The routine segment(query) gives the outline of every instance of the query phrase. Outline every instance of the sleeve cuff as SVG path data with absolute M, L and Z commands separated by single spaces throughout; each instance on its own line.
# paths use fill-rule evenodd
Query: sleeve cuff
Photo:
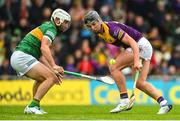
M 52 43 L 52 39 L 46 35 L 42 36 L 46 38 L 51 42 L 49 43 Z

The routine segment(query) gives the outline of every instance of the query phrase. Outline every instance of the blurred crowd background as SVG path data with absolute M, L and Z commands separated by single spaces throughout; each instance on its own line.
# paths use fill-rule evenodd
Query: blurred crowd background
M 38 26 L 43 22 L 49 21 L 52 11 L 57 8 L 61 8 L 69 12 L 72 18 L 71 28 L 67 32 L 59 34 L 54 43 L 52 52 L 57 64 L 63 66 L 66 70 L 84 73 L 84 74 L 103 75 L 109 73 L 107 63 L 108 59 L 116 57 L 121 49 L 112 45 L 107 44 L 102 40 L 98 39 L 94 34 L 85 28 L 82 19 L 85 12 L 89 10 L 97 10 L 104 21 L 117 21 L 128 25 L 138 30 L 143 33 L 153 46 L 154 51 L 153 56 L 151 61 L 150 74 L 157 75 L 180 75 L 180 0 L 0 0 L 0 74 L 1 78 L 6 78 L 10 75 L 17 75 L 10 65 L 9 59 L 16 46 L 29 31 Z M 132 72 L 129 69 L 123 72 L 128 75 Z

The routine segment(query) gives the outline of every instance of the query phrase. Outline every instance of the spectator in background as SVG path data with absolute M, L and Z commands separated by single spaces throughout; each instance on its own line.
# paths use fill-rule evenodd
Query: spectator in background
M 44 22 L 50 19 L 50 18 L 52 11 L 49 7 L 45 7 L 43 10 L 43 14 L 42 12 L 43 18 L 42 17 L 43 20 L 42 21 Z
M 126 19 L 126 14 L 125 10 L 124 6 L 125 8 L 124 2 L 123 4 L 121 0 L 115 0 L 114 4 L 114 8 L 112 10 L 112 19 L 122 23 L 125 23 Z
M 1 19 L 5 20 L 7 25 L 9 25 L 10 28 L 12 26 L 13 27 L 18 25 L 18 23 L 20 16 L 19 12 L 20 10 L 20 1 L 9 0 L 5 0 L 5 2 L 0 9 L 1 13 L 0 14 L 0 19 Z
M 15 28 L 20 32 L 21 36 L 20 34 L 21 38 L 25 36 L 27 33 L 28 32 L 30 31 L 29 23 L 27 19 L 28 18 L 22 18 L 21 20 L 20 18 L 19 24 L 19 28 Z M 21 31 L 22 30 L 24 31 Z
M 161 73 L 160 70 L 162 69 L 160 69 L 162 66 L 162 62 L 165 62 L 163 61 L 168 62 L 171 57 L 171 53 L 170 55 L 171 49 L 170 51 L 169 45 L 165 44 L 164 45 L 159 47 L 158 49 L 157 47 L 155 53 L 154 51 L 155 62 L 156 64 L 153 69 L 155 70 L 152 70 L 156 72 L 154 73 L 160 74 Z
M 127 8 L 128 12 L 129 10 L 134 12 L 134 13 L 142 16 L 146 16 L 146 14 L 148 10 L 147 7 L 148 9 L 147 5 L 148 7 L 148 1 L 150 0 L 126 0 Z
M 0 66 L 0 75 L 2 75 L 2 78 L 0 79 L 9 79 L 12 78 L 8 75 L 15 75 L 14 71 L 13 71 L 12 67 L 11 67 L 8 59 L 4 59 L 1 65 Z
M 89 55 L 91 52 L 90 44 L 88 39 L 86 39 L 82 41 L 81 49 L 84 54 Z
M 149 26 L 147 22 L 146 22 L 142 16 L 137 15 L 135 18 L 135 24 L 134 28 L 140 31 L 144 34 L 148 32 L 149 28 Z
M 23 18 L 28 18 L 29 14 L 28 15 L 27 2 L 29 0 L 21 0 L 20 11 L 20 19 Z
M 165 13 L 164 18 L 163 24 L 162 25 L 164 33 L 164 36 L 166 36 L 167 40 L 169 43 L 173 42 L 173 38 L 174 40 L 173 36 L 175 35 L 175 27 L 176 29 L 175 21 L 174 21 L 171 13 Z
M 38 19 L 41 18 L 43 18 L 43 8 L 44 6 L 43 5 L 44 1 L 42 0 L 31 0 L 32 5 L 30 7 L 28 12 L 29 14 L 29 20 L 31 27 L 31 28 L 35 28 L 35 27 L 40 25 L 42 23 L 42 19 Z
M 45 0 L 46 7 L 47 6 L 52 7 L 52 9 L 61 8 L 67 11 L 69 11 L 69 10 L 71 7 L 71 3 L 76 0 L 55 0 L 49 1 L 51 0 Z
M 70 38 L 69 36 L 69 41 L 67 41 L 67 43 L 70 48 L 68 48 L 69 53 L 73 53 L 76 49 L 80 47 L 79 36 L 79 30 L 77 28 L 73 28 L 71 31 L 70 36 L 69 34 Z
M 60 52 L 54 51 L 54 55 L 56 58 L 56 62 L 66 68 L 66 58 L 70 55 L 72 55 L 75 61 L 75 67 L 77 68 L 78 61 L 81 61 L 84 51 L 89 49 L 81 49 L 81 40 L 88 39 L 89 43 L 89 47 L 92 52 L 93 50 L 93 55 L 95 55 L 95 49 L 99 39 L 83 26 L 82 25 L 82 16 L 86 11 L 91 10 L 97 10 L 102 16 L 104 20 L 109 21 L 109 20 L 118 21 L 126 24 L 139 30 L 145 34 L 148 38 L 152 44 L 155 50 L 151 61 L 152 71 L 151 73 L 156 74 L 160 74 L 160 72 L 155 70 L 160 70 L 163 68 L 161 62 L 164 62 L 165 53 L 174 54 L 170 51 L 173 50 L 174 46 L 180 44 L 180 8 L 180 0 L 114 0 L 0 0 L 0 44 L 0 57 L 1 63 L 10 56 L 16 45 L 24 36 L 29 30 L 33 28 L 40 23 L 46 21 L 49 17 L 52 11 L 57 8 L 62 8 L 70 12 L 73 19 L 71 28 L 66 32 L 57 37 L 59 44 L 55 44 L 55 48 L 57 49 L 65 50 Z M 102 44 L 108 47 L 105 49 L 103 54 L 108 55 L 112 55 L 113 58 L 117 55 L 118 49 L 114 47 L 107 44 Z M 96 73 L 98 69 L 102 69 L 96 66 L 96 56 L 92 56 L 91 60 L 93 65 L 93 73 Z M 170 62 L 166 59 L 168 63 L 172 63 L 174 57 L 170 58 Z M 168 49 L 163 48 L 164 45 L 168 45 Z M 108 65 L 102 63 L 102 67 L 106 67 Z M 168 70 L 170 68 L 173 66 L 168 64 Z M 103 72 L 100 74 L 105 74 L 109 72 Z M 177 71 L 180 67 L 175 67 Z M 86 55 L 90 58 L 92 55 Z
M 126 24 L 130 26 L 134 27 L 135 15 L 132 11 L 128 11 L 127 14 Z
M 164 75 L 168 75 L 169 74 L 168 61 L 164 60 L 161 61 L 161 66 L 160 73 Z
M 157 48 L 161 46 L 162 42 L 162 37 L 161 39 L 160 33 L 158 27 L 153 27 L 149 30 L 151 31 L 147 34 L 147 37 L 150 41 L 152 43 L 153 47 L 157 47 Z
M 74 53 L 75 63 L 76 68 L 77 67 L 79 62 L 82 60 L 83 54 L 81 49 L 77 49 L 77 51 L 76 49 Z
M 180 72 L 180 45 L 177 45 L 172 52 L 172 57 L 169 61 L 169 66 L 170 66 L 169 70 L 171 74 L 179 74 Z
M 153 6 L 153 8 L 150 15 L 149 14 L 149 19 L 152 25 L 152 26 L 156 26 L 161 30 L 159 31 L 163 33 L 162 30 L 162 24 L 164 20 L 165 8 L 165 4 L 166 6 L 165 1 L 162 1 L 160 0 L 156 2 L 155 6 Z
M 53 55 L 55 58 L 55 62 L 59 65 L 60 65 L 59 60 L 60 62 L 59 57 L 62 52 L 63 54 L 62 50 L 62 46 L 63 46 L 60 40 L 58 40 L 60 39 L 56 37 L 55 40 L 56 41 L 52 44 L 54 44 L 53 49 L 51 49 L 51 51 Z
M 66 65 L 65 70 L 72 71 L 73 72 L 77 72 L 77 70 L 75 66 L 75 61 L 73 55 L 68 55 L 66 58 Z
M 10 48 L 11 54 L 14 50 L 15 51 L 16 46 L 19 40 L 18 41 L 16 37 L 12 37 L 11 40 Z
M 72 26 L 75 27 L 79 26 L 80 23 L 81 25 L 83 15 L 84 15 L 85 10 L 83 6 L 82 5 L 82 1 L 80 0 L 74 0 L 73 3 L 72 7 L 70 9 L 70 14 L 72 17 Z
M 110 11 L 110 6 L 109 5 L 105 5 L 103 6 L 102 6 L 100 10 L 100 14 L 102 18 L 103 21 L 110 21 L 111 20 Z
M 83 55 L 82 60 L 79 62 L 78 67 L 77 66 L 79 72 L 81 73 L 90 75 L 93 74 L 93 66 L 91 62 L 90 57 L 87 55 Z
M 91 56 L 92 57 L 94 61 L 93 65 L 95 69 L 95 74 L 99 75 L 103 75 L 109 72 L 108 67 L 106 65 L 108 61 L 107 54 L 106 56 L 105 49 L 105 45 L 104 43 L 100 41 L 101 42 L 98 42 L 94 49 L 94 50 Z
M 95 6 L 96 2 L 96 0 L 87 0 L 86 3 L 86 8 L 85 6 L 86 10 L 86 11 L 93 10 Z

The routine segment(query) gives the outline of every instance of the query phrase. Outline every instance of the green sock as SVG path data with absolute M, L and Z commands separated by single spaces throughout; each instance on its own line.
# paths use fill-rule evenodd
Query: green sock
M 40 107 L 39 102 L 37 99 L 33 99 L 28 107 L 34 107 L 36 106 Z

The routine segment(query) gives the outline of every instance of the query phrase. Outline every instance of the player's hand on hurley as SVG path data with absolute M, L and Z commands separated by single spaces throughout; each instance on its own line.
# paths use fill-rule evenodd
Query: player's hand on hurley
M 134 63 L 134 69 L 136 70 L 140 70 L 142 67 L 142 63 L 139 61 L 135 62 Z
M 57 65 L 53 67 L 54 71 L 54 72 L 58 78 L 60 83 L 62 82 L 63 74 L 64 76 L 64 71 L 63 67 L 59 66 L 57 66 Z
M 63 67 L 59 66 L 57 66 L 57 65 L 52 68 L 62 75 L 64 74 L 64 70 Z

